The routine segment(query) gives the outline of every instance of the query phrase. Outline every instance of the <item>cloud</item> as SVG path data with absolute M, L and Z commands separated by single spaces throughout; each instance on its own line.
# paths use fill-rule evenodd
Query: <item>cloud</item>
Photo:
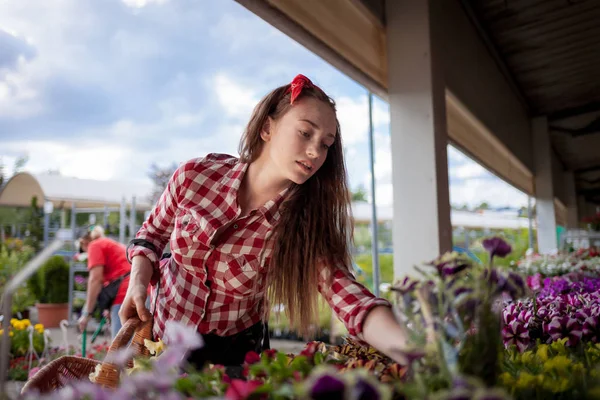
M 122 0 L 123 3 L 127 6 L 133 8 L 142 8 L 148 5 L 152 4 L 161 5 L 166 3 L 170 0 Z
M 15 69 L 20 62 L 25 62 L 32 59 L 36 54 L 35 48 L 23 38 L 21 38 L 4 30 L 0 29 L 0 73 L 4 69 Z
M 467 157 L 451 146 L 448 146 L 449 165 L 453 161 L 459 166 L 449 167 L 450 200 L 451 204 L 476 206 L 484 202 L 497 207 L 507 206 L 520 207 L 527 204 L 527 196 L 504 181 L 494 175 L 483 167 Z M 376 154 L 375 159 L 376 193 L 378 205 L 393 205 L 392 155 L 389 134 L 380 133 L 376 137 Z M 363 173 L 362 180 L 364 186 L 370 189 L 370 172 Z
M 368 189 L 369 160 L 368 153 L 368 113 L 367 90 L 285 35 L 234 1 L 156 0 L 126 0 L 109 2 L 92 0 L 30 0 L 0 3 L 0 117 L 0 155 L 7 164 L 23 153 L 30 155 L 29 169 L 36 173 L 58 168 L 63 174 L 98 179 L 145 180 L 150 163 L 168 164 L 215 152 L 237 154 L 237 145 L 254 106 L 268 91 L 302 73 L 311 78 L 337 101 L 352 187 L 363 182 Z M 388 104 L 375 97 L 374 112 L 377 194 L 380 202 L 391 204 L 392 184 Z M 479 198 L 490 191 L 479 186 L 474 192 L 462 184 L 482 176 L 482 170 L 458 152 L 449 149 L 448 155 L 453 187 L 462 188 L 452 198 Z M 44 15 L 42 23 L 35 15 Z
M 255 92 L 256 88 L 252 86 L 251 81 L 247 79 L 245 84 L 234 81 L 231 77 L 224 73 L 218 73 L 214 78 L 214 93 L 226 115 L 232 119 L 249 121 L 252 110 L 259 100 L 258 96 Z
M 26 148 L 29 159 L 25 169 L 34 172 L 45 172 L 51 169 L 58 170 L 64 175 L 92 179 L 104 180 L 113 179 L 119 175 L 118 167 L 125 161 L 128 154 L 127 149 L 122 146 L 107 143 L 99 138 L 82 140 L 75 144 L 61 143 L 54 141 L 29 141 L 25 143 L 16 141 L 8 144 L 4 151 L 13 152 L 20 152 Z
M 474 162 L 468 163 L 450 168 L 449 173 L 451 178 L 462 179 L 481 178 L 488 177 L 492 174 L 480 165 Z
M 461 205 L 466 204 L 472 207 L 485 202 L 495 207 L 501 207 L 506 206 L 519 207 L 527 205 L 527 195 L 498 178 L 493 179 L 485 179 L 477 178 L 462 182 L 458 184 L 454 183 L 450 183 L 450 196 L 451 204 Z

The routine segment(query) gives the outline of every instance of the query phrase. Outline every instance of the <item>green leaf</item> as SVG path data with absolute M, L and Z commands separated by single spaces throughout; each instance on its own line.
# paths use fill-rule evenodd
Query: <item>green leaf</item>
M 324 358 L 324 357 L 323 353 L 317 352 L 314 356 L 314 361 L 315 365 L 319 365 L 323 364 Z

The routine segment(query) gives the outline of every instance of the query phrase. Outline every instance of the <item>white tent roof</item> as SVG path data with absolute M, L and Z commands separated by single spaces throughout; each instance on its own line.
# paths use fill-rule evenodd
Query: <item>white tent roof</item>
M 509 213 L 501 211 L 488 211 L 478 212 L 451 210 L 451 222 L 454 227 L 498 229 L 528 229 L 528 219 L 516 215 L 516 213 Z M 371 205 L 363 202 L 356 202 L 352 204 L 353 217 L 356 221 L 367 222 L 371 220 Z M 377 207 L 377 218 L 380 222 L 393 220 L 393 208 L 390 204 L 389 206 L 381 206 Z
M 44 200 L 53 202 L 55 207 L 63 207 L 70 208 L 73 202 L 77 208 L 101 207 L 105 206 L 114 207 L 120 206 L 122 199 L 125 198 L 126 204 L 130 205 L 134 196 L 137 209 L 145 210 L 151 207 L 148 197 L 152 189 L 151 185 L 137 182 L 111 181 L 103 181 L 77 178 L 51 174 L 36 174 L 21 172 L 12 177 L 0 191 L 0 206 L 29 206 L 33 196 L 37 196 L 39 205 L 43 204 Z

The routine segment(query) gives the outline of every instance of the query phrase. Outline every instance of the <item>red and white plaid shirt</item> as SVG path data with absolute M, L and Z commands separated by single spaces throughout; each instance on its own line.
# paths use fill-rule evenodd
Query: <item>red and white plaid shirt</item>
M 248 165 L 229 155 L 211 154 L 203 158 L 194 159 L 183 164 L 177 169 L 158 202 L 135 237 L 152 242 L 161 253 L 169 240 L 172 257 L 159 263 L 158 255 L 144 246 L 132 246 L 129 251 L 130 258 L 139 255 L 146 256 L 154 264 L 160 284 L 154 322 L 154 337 L 162 337 L 166 320 L 175 320 L 197 327 L 198 332 L 228 336 L 242 331 L 260 321 L 265 301 L 265 276 L 271 258 L 272 244 L 266 238 L 280 217 L 279 209 L 286 195 L 287 189 L 261 207 L 238 219 L 241 212 L 237 204 L 237 193 Z M 352 336 L 362 340 L 362 323 L 368 311 L 378 305 L 391 306 L 387 300 L 378 298 L 357 282 L 348 270 L 342 267 L 334 270 L 332 284 L 327 286 L 327 268 L 320 276 L 318 288 Z M 229 225 L 220 235 L 213 246 L 213 239 L 218 229 Z M 153 287 L 153 297 L 157 296 Z

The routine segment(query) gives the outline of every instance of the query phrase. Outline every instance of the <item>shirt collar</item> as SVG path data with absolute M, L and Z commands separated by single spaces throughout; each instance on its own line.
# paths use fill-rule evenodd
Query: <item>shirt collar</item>
M 224 176 L 220 184 L 219 189 L 227 194 L 228 198 L 230 195 L 232 200 L 236 198 L 243 179 L 247 170 L 249 164 L 238 160 Z M 280 208 L 283 203 L 290 193 L 290 188 L 288 187 L 279 192 L 277 196 L 267 202 L 256 211 L 260 212 L 264 216 L 266 221 L 272 226 L 278 221 L 281 215 Z

